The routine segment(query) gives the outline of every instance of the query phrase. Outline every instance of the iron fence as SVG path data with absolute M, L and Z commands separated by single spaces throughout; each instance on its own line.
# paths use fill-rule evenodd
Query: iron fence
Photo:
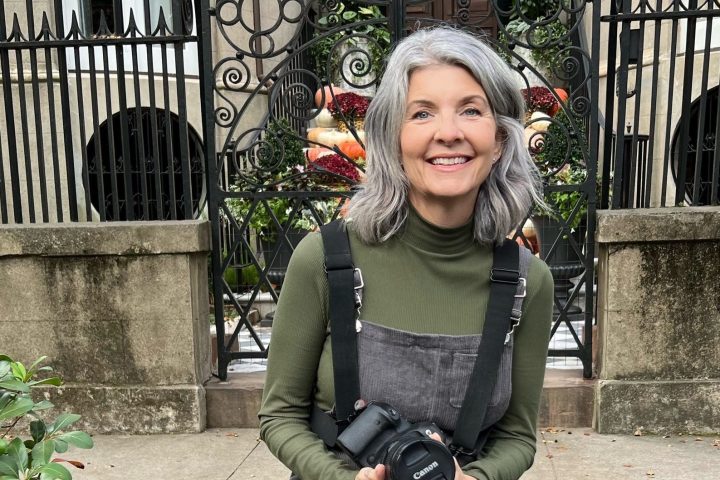
M 330 83 L 369 98 L 382 76 L 382 63 L 393 43 L 415 29 L 435 24 L 453 24 L 483 35 L 499 49 L 518 73 L 518 87 L 525 87 L 530 101 L 530 86 L 541 85 L 558 101 L 557 84 L 567 89 L 568 98 L 557 104 L 562 115 L 542 121 L 553 126 L 531 136 L 529 147 L 534 155 L 546 160 L 546 193 L 552 203 L 562 202 L 564 210 L 537 241 L 519 230 L 516 238 L 537 249 L 550 265 L 557 284 L 552 334 L 557 337 L 560 331 L 567 337 L 563 345 L 552 345 L 550 356 L 580 359 L 585 377 L 592 376 L 591 334 L 594 318 L 593 252 L 596 159 L 592 147 L 598 140 L 596 103 L 591 92 L 597 91 L 597 71 L 590 62 L 590 48 L 599 49 L 598 35 L 584 30 L 586 1 L 555 1 L 542 18 L 531 17 L 521 1 L 445 2 L 441 9 L 436 1 L 266 2 L 263 11 L 275 12 L 277 21 L 266 23 L 256 13 L 260 2 L 247 2 L 251 11 L 244 16 L 238 14 L 238 3 L 218 0 L 215 6 L 201 10 L 201 52 L 205 136 L 218 142 L 205 144 L 205 157 L 217 160 L 208 164 L 208 214 L 213 226 L 212 266 L 219 377 L 226 378 L 230 364 L 267 355 L 267 338 L 258 333 L 258 320 L 265 315 L 260 306 L 262 298 L 268 298 L 271 311 L 282 286 L 284 261 L 296 242 L 296 229 L 324 223 L 340 215 L 356 179 L 336 174 L 328 182 L 326 170 L 309 170 L 309 157 L 314 148 L 325 148 L 341 160 L 362 169 L 355 157 L 343 149 L 336 138 L 314 136 L 322 115 L 322 101 L 335 100 L 338 92 L 322 99 L 320 108 L 315 108 L 313 93 Z M 550 71 L 541 72 L 527 60 L 533 50 L 551 47 Z M 363 131 L 354 118 L 342 118 L 349 128 L 346 137 L 363 146 Z M 527 35 L 507 27 L 510 19 L 526 20 Z M 545 40 L 539 38 L 562 22 L 561 33 Z M 580 173 L 557 184 L 570 165 Z M 235 348 L 241 333 L 249 337 L 251 345 Z M 551 160 L 547 144 L 554 144 L 555 156 Z M 536 219 L 537 231 L 547 220 Z M 541 120 L 528 119 L 528 129 Z M 215 32 L 212 45 L 209 32 Z
M 720 103 L 719 99 L 720 85 L 720 4 L 717 0 L 665 1 L 635 1 L 607 2 L 601 21 L 609 30 L 603 157 L 601 203 L 602 208 L 637 208 L 694 205 L 720 205 Z
M 171 0 L 168 11 L 157 5 L 151 10 L 149 0 L 142 1 L 142 9 L 125 11 L 122 0 L 109 1 L 107 8 L 85 11 L 78 2 L 53 0 L 50 11 L 39 12 L 36 2 L 0 2 L 0 70 L 1 76 L 0 157 L 0 215 L 3 223 L 29 223 L 126 220 L 185 219 L 198 217 L 205 194 L 203 141 L 189 121 L 189 110 L 200 111 L 195 96 L 188 89 L 186 63 L 193 63 L 193 53 L 185 54 L 197 44 L 191 0 Z

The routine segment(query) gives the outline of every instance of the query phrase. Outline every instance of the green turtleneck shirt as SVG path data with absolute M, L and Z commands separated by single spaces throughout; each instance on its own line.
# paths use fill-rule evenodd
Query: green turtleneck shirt
M 344 465 L 309 428 L 308 420 L 314 402 L 327 411 L 335 402 L 328 317 L 328 290 L 321 235 L 315 232 L 307 236 L 295 250 L 286 275 L 274 319 L 266 382 L 260 413 L 260 435 L 274 455 L 304 480 L 354 480 L 357 471 Z M 492 248 L 479 245 L 473 238 L 472 224 L 452 229 L 440 228 L 426 222 L 411 209 L 402 233 L 379 245 L 365 245 L 352 233 L 352 221 L 348 224 L 353 261 L 362 271 L 365 284 L 360 319 L 391 328 L 425 334 L 468 335 L 481 334 L 489 295 Z M 552 315 L 553 281 L 547 266 L 534 256 L 529 269 L 522 319 L 515 333 L 512 369 L 512 394 L 508 410 L 495 426 L 478 460 L 465 466 L 464 473 L 478 479 L 516 480 L 532 465 L 536 446 L 536 421 L 543 382 Z

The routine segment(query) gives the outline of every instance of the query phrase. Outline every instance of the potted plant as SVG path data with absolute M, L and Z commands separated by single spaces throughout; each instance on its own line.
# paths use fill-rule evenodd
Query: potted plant
M 369 100 L 365 97 L 353 92 L 345 92 L 337 95 L 334 100 L 328 105 L 328 109 L 333 118 L 337 121 L 338 130 L 346 132 L 352 129 L 356 131 L 364 130 L 364 121 L 369 105 Z
M 0 478 L 7 480 L 52 480 L 56 479 L 71 480 L 73 475 L 61 462 L 83 469 L 83 464 L 77 461 L 53 457 L 55 453 L 65 453 L 70 445 L 80 448 L 92 448 L 93 444 L 92 438 L 85 432 L 67 429 L 80 419 L 79 415 L 66 413 L 59 415 L 53 422 L 46 422 L 42 413 L 54 406 L 47 400 L 36 401 L 33 394 L 41 386 L 59 386 L 63 383 L 59 377 L 49 377 L 37 380 L 38 373 L 53 370 L 47 366 L 40 366 L 47 357 L 41 357 L 28 367 L 4 354 L 0 354 L 0 420 L 3 424 L 0 433 Z M 14 432 L 16 426 L 27 423 L 28 419 L 29 437 L 24 440 Z

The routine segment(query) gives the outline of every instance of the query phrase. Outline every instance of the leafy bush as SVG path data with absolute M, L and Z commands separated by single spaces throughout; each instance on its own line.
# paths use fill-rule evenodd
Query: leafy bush
M 50 424 L 40 417 L 40 412 L 53 408 L 53 404 L 46 400 L 35 402 L 31 394 L 39 385 L 59 386 L 63 383 L 59 377 L 36 379 L 39 372 L 52 371 L 51 367 L 39 365 L 47 358 L 42 356 L 28 368 L 6 355 L 0 354 L 0 422 L 9 422 L 1 426 L 0 439 L 0 480 L 71 480 L 72 476 L 69 470 L 58 462 L 65 462 L 80 468 L 84 468 L 80 462 L 52 457 L 54 453 L 65 453 L 70 445 L 80 448 L 92 448 L 94 442 L 87 433 L 80 431 L 64 431 L 71 425 L 79 420 L 81 416 L 74 414 L 61 414 Z M 29 424 L 30 438 L 25 440 L 12 434 L 15 427 L 27 417 L 34 418 Z

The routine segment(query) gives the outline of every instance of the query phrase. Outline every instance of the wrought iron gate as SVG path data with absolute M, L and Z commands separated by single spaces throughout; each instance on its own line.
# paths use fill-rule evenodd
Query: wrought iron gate
M 560 328 L 570 343 L 549 349 L 552 357 L 574 357 L 581 360 L 585 377 L 592 376 L 591 345 L 593 319 L 595 182 L 596 161 L 588 152 L 597 151 L 598 117 L 591 92 L 597 92 L 597 67 L 590 64 L 590 42 L 595 56 L 599 48 L 597 24 L 586 18 L 586 2 L 565 0 L 523 2 L 518 0 L 348 1 L 260 1 L 218 0 L 213 7 L 198 1 L 204 134 L 206 158 L 215 160 L 208 163 L 208 211 L 213 231 L 212 275 L 218 358 L 217 375 L 225 380 L 231 360 L 266 357 L 268 345 L 255 326 L 266 298 L 271 306 L 276 302 L 284 273 L 284 261 L 304 231 L 338 217 L 361 174 L 364 135 L 360 113 L 382 77 L 383 62 L 392 44 L 412 30 L 439 23 L 450 23 L 486 36 L 518 72 L 518 86 L 523 88 L 533 115 L 527 118 L 528 146 L 544 174 L 548 201 L 557 207 L 560 214 L 535 221 L 537 236 L 529 228 L 518 230 L 516 237 L 537 250 L 550 265 L 556 280 L 556 310 L 552 328 L 554 337 Z M 317 131 L 321 122 L 332 121 L 321 107 L 330 99 L 330 109 L 335 111 L 337 129 Z M 235 350 L 239 333 L 248 331 L 256 348 Z M 226 327 L 226 317 L 236 318 L 235 326 Z M 443 17 L 429 18 L 425 14 L 442 11 Z M 331 81 L 337 89 L 321 93 Z

